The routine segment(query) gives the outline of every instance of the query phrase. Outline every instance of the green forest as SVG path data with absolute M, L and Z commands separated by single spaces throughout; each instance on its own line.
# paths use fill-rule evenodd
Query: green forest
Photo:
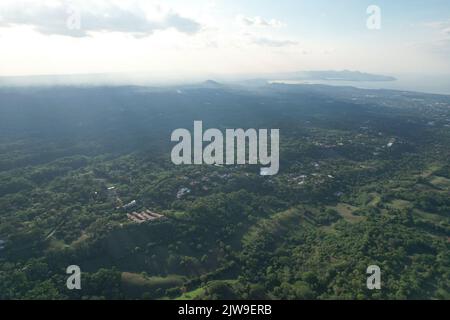
M 383 90 L 372 90 L 316 85 L 296 85 L 232 86 L 209 82 L 205 84 L 171 87 L 68 87 L 0 88 L 0 299 L 283 299 L 450 299 L 450 96 Z M 274 176 L 260 176 L 259 165 L 174 165 L 170 159 L 170 133 L 177 128 L 191 128 L 195 120 L 202 120 L 208 128 L 280 128 L 280 173 Z M 368 290 L 366 268 L 377 264 L 381 270 L 382 290 Z M 81 268 L 81 290 L 68 290 L 66 268 L 75 264 Z

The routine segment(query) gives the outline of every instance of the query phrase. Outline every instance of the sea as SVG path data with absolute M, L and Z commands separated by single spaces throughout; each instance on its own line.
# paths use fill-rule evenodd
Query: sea
M 426 93 L 450 95 L 450 75 L 429 76 L 409 75 L 392 75 L 398 80 L 394 81 L 355 81 L 333 80 L 271 80 L 270 83 L 301 84 L 318 84 L 338 86 L 348 86 L 366 89 L 382 89 L 421 92 Z

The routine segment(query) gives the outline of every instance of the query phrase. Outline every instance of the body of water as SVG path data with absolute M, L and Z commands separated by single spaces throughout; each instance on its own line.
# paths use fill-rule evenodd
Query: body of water
M 338 86 L 349 86 L 366 89 L 383 89 L 398 90 L 422 92 L 426 93 L 443 94 L 450 95 L 450 75 L 446 76 L 421 76 L 402 75 L 398 76 L 394 76 L 398 79 L 395 81 L 352 81 L 330 80 L 274 80 L 270 82 L 272 83 L 301 84 L 318 84 Z

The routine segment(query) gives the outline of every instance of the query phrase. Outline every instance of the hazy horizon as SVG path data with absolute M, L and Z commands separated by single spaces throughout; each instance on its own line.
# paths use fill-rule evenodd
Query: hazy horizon
M 141 73 L 109 73 L 87 74 L 63 74 L 49 75 L 15 76 L 11 77 L 0 76 L 0 87 L 53 86 L 151 86 L 159 87 L 184 85 L 201 83 L 210 80 L 216 81 L 227 84 L 241 84 L 251 80 L 258 79 L 266 80 L 268 83 L 273 82 L 277 82 L 289 84 L 319 84 L 335 86 L 348 86 L 365 89 L 376 89 L 399 90 L 438 94 L 450 95 L 450 74 L 437 75 L 408 73 L 398 74 L 376 74 L 383 76 L 391 76 L 397 78 L 393 81 L 366 81 L 320 80 L 285 80 L 282 75 L 291 73 L 255 74 L 207 74 L 188 77 L 183 78 L 175 75 L 161 79 L 148 73 L 143 72 Z M 335 71 L 333 70 L 307 70 L 310 71 Z M 358 72 L 364 72 L 359 70 L 351 70 Z M 295 70 L 294 72 L 300 72 L 299 70 Z
M 347 0 L 345 6 L 329 0 L 309 2 L 285 0 L 276 4 L 267 1 L 234 1 L 204 0 L 190 1 L 189 5 L 178 0 L 157 1 L 75 0 L 30 1 L 26 0 L 15 1 L 5 0 L 0 5 L 0 39 L 2 43 L 0 76 L 22 76 L 68 74 L 129 74 L 139 72 L 150 73 L 164 81 L 175 78 L 208 78 L 214 75 L 258 74 L 304 70 L 356 70 L 379 74 L 450 74 L 450 16 L 450 2 L 441 0 L 427 1 L 378 1 L 375 7 L 372 1 Z

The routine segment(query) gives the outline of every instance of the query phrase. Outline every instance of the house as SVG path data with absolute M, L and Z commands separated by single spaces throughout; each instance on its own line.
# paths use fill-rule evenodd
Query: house
M 122 209 L 123 209 L 127 210 L 132 208 L 136 206 L 137 206 L 137 202 L 138 201 L 134 200 L 129 203 L 123 206 Z
M 144 222 L 135 216 L 136 215 L 131 214 L 127 214 L 128 219 L 136 223 L 141 223 Z
M 117 196 L 116 188 L 113 185 L 112 187 L 108 187 L 107 189 L 107 193 L 110 198 L 113 198 Z
M 150 211 L 151 210 L 147 210 L 144 212 L 151 216 L 157 218 L 163 218 L 166 216 Z
M 188 188 L 181 188 L 177 193 L 176 197 L 178 198 L 176 199 L 181 199 L 183 197 L 187 194 L 191 192 L 192 191 Z
M 390 139 L 389 143 L 387 145 L 388 148 L 391 148 L 394 144 L 396 141 L 396 139 Z
M 151 211 L 152 210 L 146 210 L 142 212 L 134 212 L 130 214 L 129 212 L 127 215 L 128 219 L 133 222 L 138 223 L 152 222 L 155 221 L 165 220 L 166 218 L 165 216 Z

